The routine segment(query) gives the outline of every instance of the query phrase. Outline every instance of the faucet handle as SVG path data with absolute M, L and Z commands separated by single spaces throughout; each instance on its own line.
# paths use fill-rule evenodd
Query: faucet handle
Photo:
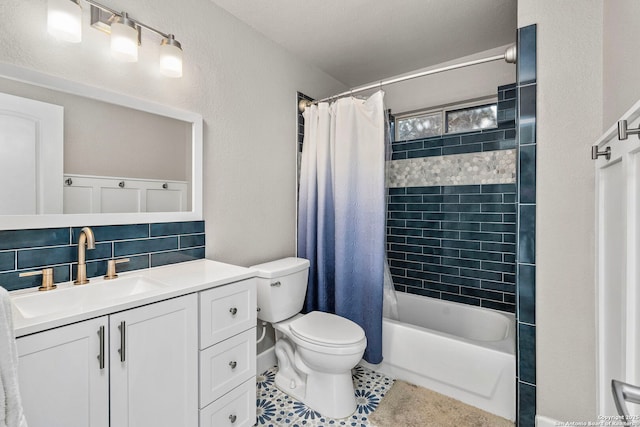
M 27 272 L 19 274 L 19 277 L 26 277 L 38 275 L 42 275 L 42 285 L 37 289 L 40 291 L 46 291 L 55 289 L 58 287 L 54 283 L 53 268 L 45 268 L 38 271 Z
M 108 280 L 117 278 L 118 276 L 116 272 L 116 264 L 127 262 L 131 261 L 130 260 L 129 258 L 123 258 L 119 259 L 114 259 L 108 260 L 107 271 L 107 273 L 104 277 L 105 280 Z

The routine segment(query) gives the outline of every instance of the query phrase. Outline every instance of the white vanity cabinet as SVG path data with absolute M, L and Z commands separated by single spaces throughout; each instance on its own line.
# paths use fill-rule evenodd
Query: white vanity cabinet
M 46 292 L 31 290 L 11 295 L 19 358 L 19 380 L 28 427 L 252 427 L 256 422 L 256 331 L 257 313 L 255 272 L 249 269 L 208 260 L 196 260 L 141 271 L 121 273 L 122 277 L 105 283 L 102 278 L 93 278 L 92 283 L 78 288 L 69 283 L 59 285 L 57 290 Z M 139 283 L 155 284 L 147 291 L 136 293 Z
M 200 427 L 238 427 L 253 426 L 256 422 L 256 391 L 255 387 L 256 365 L 256 283 L 255 279 L 249 279 L 226 286 L 214 288 L 200 293 Z
M 180 297 L 18 338 L 19 378 L 25 413 L 30 427 L 108 427 L 110 418 L 112 427 L 145 426 L 161 427 L 198 426 L 198 320 L 197 293 Z

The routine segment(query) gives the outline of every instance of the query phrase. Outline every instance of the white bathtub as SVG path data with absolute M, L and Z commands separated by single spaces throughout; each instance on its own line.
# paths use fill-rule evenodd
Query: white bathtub
M 399 320 L 383 319 L 383 362 L 378 365 L 366 365 L 387 375 L 436 391 L 510 420 L 515 420 L 515 321 L 513 315 L 472 306 L 398 292 L 398 302 Z

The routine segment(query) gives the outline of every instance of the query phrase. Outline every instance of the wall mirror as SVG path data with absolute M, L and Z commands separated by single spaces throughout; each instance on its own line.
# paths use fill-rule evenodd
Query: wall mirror
M 0 202 L 0 230 L 89 225 L 101 225 L 202 220 L 202 117 L 198 114 L 151 102 L 4 63 L 0 63 Z

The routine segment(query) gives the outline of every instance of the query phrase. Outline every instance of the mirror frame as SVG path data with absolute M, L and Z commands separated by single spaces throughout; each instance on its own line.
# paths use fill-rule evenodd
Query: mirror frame
M 85 226 L 170 222 L 203 220 L 203 117 L 199 114 L 136 98 L 123 94 L 31 70 L 6 63 L 0 62 L 0 77 L 75 95 L 188 122 L 192 124 L 192 144 L 191 211 L 179 212 L 116 213 L 82 214 L 7 215 L 0 216 L 0 230 L 6 230 Z

